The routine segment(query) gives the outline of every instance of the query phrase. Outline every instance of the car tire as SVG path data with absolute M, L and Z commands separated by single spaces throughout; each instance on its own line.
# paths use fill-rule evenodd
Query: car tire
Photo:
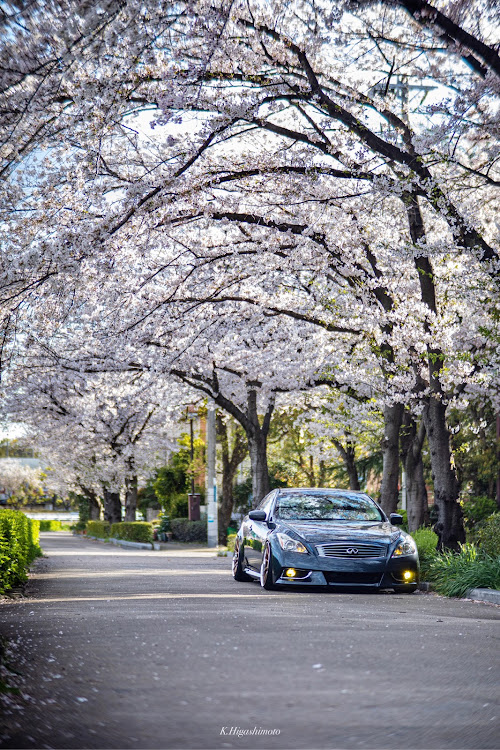
M 273 565 L 273 558 L 270 544 L 267 542 L 264 550 L 261 567 L 260 578 L 260 582 L 262 587 L 267 590 L 271 590 L 275 588 L 274 582 Z
M 398 588 L 393 590 L 397 593 L 411 594 L 415 592 L 419 586 L 415 585 L 407 585 L 409 586 L 403 586 Z
M 233 577 L 236 581 L 241 582 L 248 582 L 253 580 L 252 577 L 245 573 L 243 567 L 243 550 L 238 539 L 235 539 L 235 546 L 232 563 L 232 571 Z

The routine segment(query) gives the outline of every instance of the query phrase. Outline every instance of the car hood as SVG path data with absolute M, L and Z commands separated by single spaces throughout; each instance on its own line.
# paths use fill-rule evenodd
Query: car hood
M 400 530 L 388 522 L 349 522 L 327 521 L 297 521 L 295 522 L 280 522 L 283 526 L 293 531 L 306 541 L 316 544 L 337 540 L 372 541 L 387 543 L 394 541 L 400 536 Z

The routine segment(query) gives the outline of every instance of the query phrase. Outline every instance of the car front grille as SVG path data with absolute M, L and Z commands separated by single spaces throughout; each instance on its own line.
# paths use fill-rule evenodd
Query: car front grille
M 381 558 L 386 556 L 387 550 L 386 545 L 361 543 L 341 542 L 315 545 L 319 556 L 325 557 L 346 558 L 350 559 L 363 558 Z

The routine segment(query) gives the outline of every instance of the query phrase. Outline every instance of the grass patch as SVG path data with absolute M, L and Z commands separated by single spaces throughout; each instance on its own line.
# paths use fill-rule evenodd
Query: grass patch
M 463 597 L 470 588 L 486 588 L 500 590 L 500 557 L 492 557 L 479 550 L 474 544 L 461 545 L 460 553 L 446 552 L 436 555 L 429 565 L 429 579 L 432 583 L 434 590 L 441 594 L 451 597 Z

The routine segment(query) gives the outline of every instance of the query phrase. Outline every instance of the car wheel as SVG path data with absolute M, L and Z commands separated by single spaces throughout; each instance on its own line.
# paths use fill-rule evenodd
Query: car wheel
M 397 589 L 394 589 L 395 592 L 398 593 L 412 594 L 413 593 L 417 590 L 418 586 L 416 585 L 409 585 L 407 586 L 402 586 Z
M 274 589 L 273 564 L 272 551 L 269 543 L 266 543 L 262 560 L 260 576 L 260 582 L 262 587 L 268 590 Z
M 249 575 L 244 572 L 243 565 L 243 550 L 238 539 L 236 539 L 234 552 L 232 562 L 232 571 L 233 577 L 236 581 L 241 582 L 248 582 L 253 580 Z

